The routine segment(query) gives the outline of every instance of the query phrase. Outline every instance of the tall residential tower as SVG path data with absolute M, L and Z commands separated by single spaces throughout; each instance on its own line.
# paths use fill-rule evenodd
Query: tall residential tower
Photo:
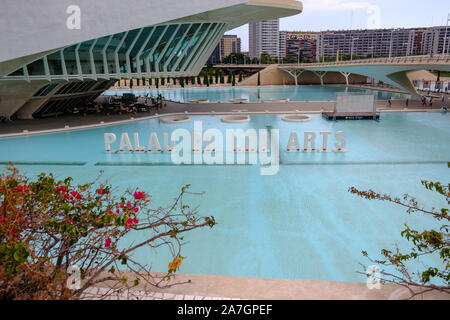
M 250 58 L 260 58 L 262 52 L 268 53 L 272 57 L 280 57 L 279 46 L 279 26 L 280 24 L 279 19 L 270 20 L 259 22 L 249 24 L 249 44 Z

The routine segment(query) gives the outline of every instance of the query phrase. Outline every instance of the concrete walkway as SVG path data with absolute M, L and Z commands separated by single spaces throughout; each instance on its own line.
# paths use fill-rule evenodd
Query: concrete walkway
M 184 104 L 170 101 L 166 101 L 166 106 L 159 111 L 159 115 L 177 113 L 209 113 L 213 112 L 218 113 L 259 113 L 263 114 L 267 112 L 272 113 L 320 113 L 323 111 L 332 111 L 334 107 L 334 101 L 306 102 L 272 103 L 253 103 L 243 104 L 221 103 L 195 104 Z M 22 133 L 25 129 L 30 133 L 45 130 L 53 130 L 62 129 L 68 126 L 73 129 L 77 127 L 89 125 L 110 124 L 126 120 L 144 118 L 155 116 L 157 112 L 153 111 L 149 113 L 144 113 L 116 115 L 107 116 L 102 113 L 98 114 L 90 114 L 86 116 L 78 115 L 65 115 L 57 117 L 27 120 L 20 120 L 4 123 L 0 123 L 0 135 L 4 135 L 18 133 Z M 382 112 L 404 112 L 406 107 L 405 100 L 393 100 L 390 107 L 386 101 L 377 101 L 377 108 L 383 109 Z M 441 109 L 442 105 L 441 101 L 435 101 L 432 109 L 429 106 L 423 107 L 419 101 L 410 101 L 407 111 L 416 111 L 437 110 Z
M 390 300 L 400 300 L 410 298 L 409 291 L 402 287 L 394 285 L 381 285 L 380 289 L 369 290 L 365 283 L 316 281 L 272 279 L 249 278 L 222 276 L 178 274 L 172 282 L 191 282 L 174 286 L 167 289 L 158 289 L 143 285 L 118 293 L 114 293 L 107 299 L 118 300 L 130 299 L 153 300 Z M 105 285 L 98 288 L 90 288 L 83 299 L 103 299 L 105 294 L 112 291 Z M 415 300 L 450 300 L 450 295 L 435 292 L 416 296 Z M 132 279 L 135 275 L 129 274 Z M 108 286 L 113 287 L 112 283 Z

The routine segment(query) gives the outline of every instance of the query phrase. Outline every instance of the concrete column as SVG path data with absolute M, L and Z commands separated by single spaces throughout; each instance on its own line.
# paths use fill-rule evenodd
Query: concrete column
M 325 75 L 329 72 L 326 71 L 311 71 L 319 77 L 321 82 L 321 86 L 325 85 L 324 84 L 324 80 L 323 80 Z
M 46 80 L 38 81 L 27 82 L 23 80 L 4 80 L 0 82 L 0 115 L 9 119 L 13 115 L 34 95 L 37 91 L 48 83 Z
M 62 83 L 56 87 L 46 96 L 45 97 L 33 98 L 29 100 L 18 110 L 17 115 L 18 119 L 33 119 L 33 113 L 37 111 L 42 106 L 51 99 L 56 92 L 62 87 L 68 83 L 69 82 L 65 82 L 63 83 Z
M 349 76 L 352 74 L 348 72 L 340 72 L 342 76 L 343 74 L 344 78 L 345 76 L 346 82 L 347 87 L 349 84 Z
M 285 71 L 293 77 L 295 82 L 295 86 L 298 86 L 298 80 L 301 75 L 304 71 L 305 70 L 294 70 L 292 71 L 284 69 Z

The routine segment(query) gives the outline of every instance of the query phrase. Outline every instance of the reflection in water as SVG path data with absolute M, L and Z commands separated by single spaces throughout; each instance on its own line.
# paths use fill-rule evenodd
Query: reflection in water
M 400 99 L 406 99 L 410 96 L 404 94 L 392 92 L 363 89 L 353 87 L 335 86 L 272 86 L 268 87 L 247 87 L 243 88 L 237 87 L 215 88 L 197 88 L 148 90 L 133 90 L 133 93 L 139 96 L 144 96 L 148 94 L 155 96 L 161 93 L 165 99 L 180 102 L 188 102 L 195 99 L 207 99 L 212 102 L 229 102 L 230 99 L 247 99 L 251 102 L 256 102 L 267 101 L 271 99 L 281 99 L 288 98 L 292 101 L 327 101 L 334 100 L 337 93 L 352 93 L 359 94 L 364 93 L 375 94 L 377 100 Z M 130 92 L 128 89 L 121 91 L 108 91 L 104 93 L 107 95 L 121 94 Z

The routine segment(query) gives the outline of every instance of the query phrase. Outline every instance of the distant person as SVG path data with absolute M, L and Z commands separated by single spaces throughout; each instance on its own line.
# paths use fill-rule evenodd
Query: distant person
M 410 106 L 409 105 L 409 99 L 406 99 L 406 107 Z
M 422 96 L 422 106 L 426 106 L 426 98 Z
M 433 104 L 433 100 L 431 97 L 429 101 L 429 105 L 431 108 Z
M 389 108 L 390 106 L 391 108 L 392 104 L 391 99 L 388 99 Z

